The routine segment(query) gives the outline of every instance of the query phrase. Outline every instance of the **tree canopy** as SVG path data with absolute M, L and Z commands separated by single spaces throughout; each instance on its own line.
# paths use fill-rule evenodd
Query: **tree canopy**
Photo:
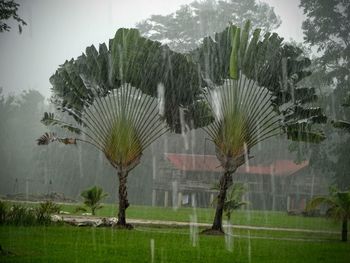
M 261 28 L 266 32 L 277 28 L 281 22 L 279 18 L 275 13 L 272 7 L 267 4 L 253 0 L 242 1 L 238 0 L 221 0 L 217 1 L 209 0 L 195 1 L 187 5 L 183 5 L 176 11 L 168 15 L 153 15 L 149 18 L 135 25 L 140 31 L 142 35 L 150 39 L 158 41 L 168 45 L 173 50 L 179 52 L 188 52 L 196 48 L 200 45 L 203 38 L 214 33 L 223 31 L 230 23 L 239 25 L 244 21 L 250 20 L 254 26 Z
M 19 16 L 17 12 L 18 12 L 19 4 L 17 3 L 13 0 L 0 0 L 0 32 L 10 31 L 11 28 L 5 21 L 12 18 L 16 21 L 18 22 L 18 29 L 21 34 L 22 30 L 22 26 L 23 26 L 27 25 L 25 21 L 21 18 Z
M 335 1 L 315 0 L 301 0 L 300 6 L 303 8 L 306 19 L 303 23 L 303 29 L 305 36 L 305 42 L 318 49 L 318 54 L 313 60 L 313 73 L 307 80 L 308 84 L 317 87 L 323 95 L 323 99 L 319 102 L 325 110 L 327 115 L 332 119 L 333 127 L 337 128 L 341 128 L 346 131 L 350 131 L 350 111 L 349 107 L 350 97 L 350 49 L 349 45 L 350 41 L 350 27 L 349 23 L 350 5 L 349 1 L 333 0 Z M 347 189 L 350 185 L 349 165 L 350 139 L 341 129 L 333 129 L 330 125 L 324 128 L 328 138 L 324 144 L 311 149 L 311 165 L 315 168 L 334 175 L 333 183 L 337 184 L 340 189 Z
M 102 43 L 98 50 L 93 46 L 88 47 L 85 53 L 76 59 L 64 62 L 50 79 L 53 93 L 52 100 L 59 110 L 70 113 L 79 122 L 82 109 L 90 104 L 94 100 L 94 96 L 104 96 L 125 83 L 129 84 L 147 94 L 162 100 L 164 108 L 164 117 L 172 131 L 181 132 L 184 122 L 192 124 L 190 128 L 203 127 L 213 120 L 206 117 L 210 114 L 207 106 L 203 101 L 203 90 L 214 85 L 221 85 L 229 76 L 230 57 L 232 49 L 232 37 L 238 28 L 232 25 L 220 33 L 216 33 L 214 39 L 207 37 L 203 39 L 203 43 L 200 47 L 185 55 L 170 50 L 166 45 L 141 37 L 137 29 L 119 29 L 113 39 L 109 41 L 109 47 Z M 310 60 L 303 56 L 302 50 L 296 47 L 282 43 L 283 39 L 276 34 L 265 33 L 261 38 L 259 29 L 254 30 L 250 42 L 246 29 L 238 33 L 240 42 L 237 62 L 240 70 L 247 78 L 256 79 L 259 86 L 267 88 L 272 93 L 274 110 L 285 117 L 284 128 L 290 139 L 320 141 L 325 137 L 319 132 L 312 131 L 312 124 L 326 121 L 320 108 L 308 107 L 309 102 L 315 100 L 315 90 L 311 88 L 298 88 L 297 83 L 311 72 L 306 70 L 310 64 Z M 89 83 L 99 87 L 99 94 L 95 94 L 87 87 Z M 250 23 L 245 25 L 250 30 Z M 184 113 L 181 119 L 181 108 Z M 242 54 L 246 54 L 243 59 Z

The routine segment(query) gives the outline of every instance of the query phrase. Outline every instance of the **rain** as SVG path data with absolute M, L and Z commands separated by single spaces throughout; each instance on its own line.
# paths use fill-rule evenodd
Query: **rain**
M 149 1 L 133 0 L 77 1 L 0 0 L 0 262 L 297 262 L 350 262 L 349 226 L 350 214 L 350 86 L 349 80 L 350 4 L 340 0 L 306 0 L 288 1 L 266 0 L 203 0 Z

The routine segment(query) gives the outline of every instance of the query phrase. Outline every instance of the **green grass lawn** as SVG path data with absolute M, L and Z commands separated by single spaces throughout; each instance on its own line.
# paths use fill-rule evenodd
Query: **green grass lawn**
M 232 217 L 233 224 L 270 227 L 296 228 L 331 231 L 340 231 L 341 227 L 340 223 L 330 219 L 313 217 L 295 216 L 290 216 L 285 212 L 238 210 L 233 212 Z M 130 205 L 130 206 L 127 210 L 127 218 L 140 219 L 147 219 L 173 221 L 188 222 L 190 221 L 190 216 L 196 213 L 198 222 L 203 223 L 212 223 L 215 211 L 214 208 L 196 208 L 196 211 L 192 208 L 180 208 L 176 210 L 172 208 L 141 206 Z M 101 216 L 116 217 L 117 213 L 117 205 L 105 204 L 103 208 L 97 211 L 97 216 Z M 62 210 L 73 213 L 78 205 L 74 204 L 66 204 L 62 206 Z M 33 206 L 34 204 L 30 203 L 25 205 Z
M 194 247 L 192 242 L 189 229 L 144 228 L 137 228 L 133 230 L 119 230 L 111 228 L 82 228 L 67 226 L 31 227 L 0 226 L 0 243 L 3 249 L 12 252 L 12 255 L 0 255 L 0 262 L 152 262 L 152 242 L 154 246 L 153 262 L 294 262 L 350 262 L 350 244 L 337 241 L 338 236 L 330 235 L 313 235 L 297 233 L 259 231 L 235 230 L 232 243 L 225 242 L 225 236 L 198 236 L 198 242 Z M 279 237 L 290 238 L 290 240 L 270 240 Z M 264 239 L 265 235 L 271 239 Z M 294 241 L 293 238 L 301 238 Z

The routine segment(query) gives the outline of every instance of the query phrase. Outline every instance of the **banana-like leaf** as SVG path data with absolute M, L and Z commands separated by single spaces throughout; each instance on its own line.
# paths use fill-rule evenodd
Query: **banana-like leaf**
M 238 63 L 238 55 L 240 39 L 240 28 L 233 27 L 231 30 L 232 38 L 232 49 L 230 59 L 230 77 L 233 79 L 238 79 L 239 66 Z
M 299 141 L 313 143 L 319 143 L 324 140 L 326 138 L 323 132 L 321 131 L 316 131 L 311 129 L 311 124 L 306 122 L 294 122 L 296 123 L 288 124 L 286 127 L 287 138 L 293 141 Z
M 77 134 L 81 134 L 81 129 L 76 127 L 72 125 L 57 119 L 55 119 L 54 113 L 50 113 L 46 112 L 45 111 L 44 116 L 41 120 L 42 123 L 46 126 L 54 126 L 56 125 L 63 129 L 65 129 L 69 131 Z
M 335 128 L 338 128 L 343 129 L 349 132 L 350 132 L 350 122 L 338 120 L 337 121 L 333 121 L 332 123 Z
M 139 89 L 146 94 L 157 97 L 157 85 L 162 84 L 165 90 L 164 95 L 165 106 L 164 115 L 171 129 L 177 132 L 181 132 L 181 124 L 179 114 L 179 105 L 186 108 L 200 98 L 202 91 L 200 74 L 198 68 L 189 56 L 173 52 L 167 46 L 163 46 L 158 42 L 141 37 L 137 29 L 119 29 L 109 43 L 108 48 L 105 44 L 101 44 L 98 50 L 93 46 L 88 47 L 83 55 L 74 60 L 66 61 L 55 73 L 50 79 L 54 94 L 52 101 L 56 104 L 57 108 L 71 115 L 80 125 L 81 117 L 81 112 L 92 104 L 96 97 L 107 96 L 111 91 L 119 88 L 126 83 Z M 98 85 L 98 89 L 91 88 Z
M 57 141 L 66 144 L 76 144 L 76 139 L 74 138 L 58 138 L 56 134 L 51 132 L 50 133 L 46 133 L 43 135 L 38 139 L 37 140 L 37 144 L 40 145 L 48 145 L 49 143 Z

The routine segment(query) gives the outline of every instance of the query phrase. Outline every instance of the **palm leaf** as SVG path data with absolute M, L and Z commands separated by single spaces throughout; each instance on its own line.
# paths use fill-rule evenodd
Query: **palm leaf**
M 42 123 L 46 126 L 53 126 L 57 125 L 61 128 L 65 129 L 69 131 L 77 134 L 81 134 L 81 129 L 76 127 L 73 125 L 57 119 L 55 119 L 54 113 L 51 113 L 45 112 L 43 117 L 41 120 Z
M 239 80 L 227 80 L 223 85 L 209 91 L 206 98 L 213 112 L 216 121 L 204 129 L 217 148 L 217 155 L 223 166 L 228 164 L 228 158 L 232 158 L 236 168 L 240 165 L 244 163 L 244 156 L 248 154 L 251 148 L 258 143 L 270 137 L 280 133 L 280 118 L 273 110 L 269 91 L 256 85 L 256 82 L 248 79 L 241 73 Z
M 350 122 L 346 121 L 343 121 L 339 120 L 337 121 L 332 121 L 333 126 L 336 128 L 344 129 L 345 130 L 349 132 L 350 132 Z
M 48 145 L 48 144 L 57 140 L 56 134 L 54 133 L 50 133 L 52 132 L 48 133 L 46 131 L 46 133 L 36 140 L 38 145 Z
M 50 133 L 46 133 L 40 137 L 40 138 L 36 140 L 38 145 L 48 145 L 49 143 L 57 141 L 66 144 L 76 144 L 76 140 L 78 139 L 72 138 L 58 138 L 55 133 L 49 132 Z

